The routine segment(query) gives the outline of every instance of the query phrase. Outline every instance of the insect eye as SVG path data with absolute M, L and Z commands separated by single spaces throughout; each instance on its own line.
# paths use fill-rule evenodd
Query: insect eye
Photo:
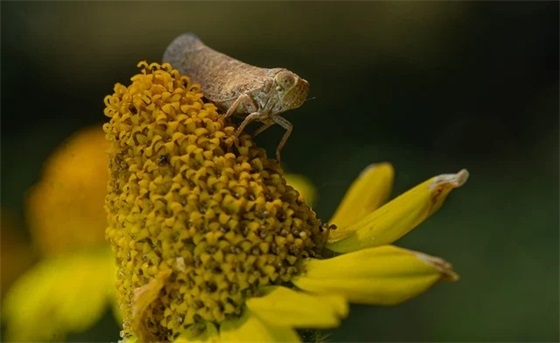
M 279 87 L 283 88 L 285 90 L 290 89 L 296 82 L 296 80 L 294 76 L 291 72 L 281 72 L 276 75 L 276 81 Z

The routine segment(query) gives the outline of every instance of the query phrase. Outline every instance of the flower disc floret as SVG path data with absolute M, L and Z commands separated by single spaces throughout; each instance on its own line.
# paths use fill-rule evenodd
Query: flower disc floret
M 111 244 L 119 267 L 117 293 L 123 315 L 125 336 L 132 335 L 155 340 L 171 340 L 196 322 L 218 323 L 242 315 L 246 299 L 256 295 L 264 286 L 285 284 L 300 272 L 300 262 L 305 258 L 318 256 L 324 238 L 317 215 L 301 200 L 297 191 L 287 185 L 277 161 L 266 158 L 265 151 L 256 146 L 249 135 L 241 135 L 236 141 L 234 125 L 219 115 L 215 105 L 205 102 L 199 87 L 169 65 L 140 62 L 141 73 L 133 77 L 129 87 L 117 83 L 113 94 L 105 98 L 105 115 L 111 119 L 104 127 L 107 139 L 111 142 L 109 191 L 106 200 L 108 216 L 107 238 Z M 138 300 L 152 293 L 150 301 L 143 303 Z

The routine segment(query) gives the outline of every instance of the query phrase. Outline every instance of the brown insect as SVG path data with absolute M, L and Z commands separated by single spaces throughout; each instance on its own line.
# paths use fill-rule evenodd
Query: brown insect
M 167 48 L 163 57 L 163 62 L 167 62 L 200 85 L 205 97 L 214 103 L 225 112 L 225 118 L 234 114 L 245 118 L 236 130 L 235 137 L 237 138 L 249 123 L 256 120 L 264 124 L 252 134 L 256 136 L 274 124 L 278 124 L 286 130 L 276 150 L 276 158 L 280 162 L 280 152 L 288 139 L 293 129 L 293 125 L 280 115 L 285 111 L 297 108 L 302 105 L 306 98 L 309 90 L 309 85 L 307 81 L 285 68 L 274 68 L 270 69 L 257 67 L 244 63 L 212 49 L 203 44 L 196 35 L 191 33 L 185 33 L 174 40 Z

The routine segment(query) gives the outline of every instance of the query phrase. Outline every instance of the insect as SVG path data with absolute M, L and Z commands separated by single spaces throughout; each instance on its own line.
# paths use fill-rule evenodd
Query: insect
M 248 124 L 255 120 L 264 124 L 254 132 L 253 136 L 260 134 L 274 124 L 280 124 L 286 131 L 276 149 L 276 158 L 280 162 L 280 152 L 287 141 L 293 129 L 293 124 L 280 115 L 285 111 L 300 107 L 306 99 L 309 89 L 308 82 L 294 73 L 284 68 L 263 68 L 250 65 L 209 48 L 194 33 L 186 33 L 173 40 L 164 53 L 163 62 L 167 62 L 184 74 L 190 76 L 193 81 L 200 84 L 205 97 L 217 105 L 221 110 L 225 111 L 225 117 L 236 115 L 244 118 L 234 134 L 237 139 Z

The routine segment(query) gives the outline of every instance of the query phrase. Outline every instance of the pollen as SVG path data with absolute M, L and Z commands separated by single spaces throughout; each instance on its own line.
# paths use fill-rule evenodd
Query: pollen
M 317 257 L 323 244 L 321 225 L 315 213 L 304 203 L 296 190 L 287 184 L 278 162 L 267 158 L 264 150 L 256 146 L 251 137 L 245 133 L 236 139 L 233 123 L 218 114 L 216 106 L 204 100 L 199 86 L 167 64 L 139 62 L 141 73 L 133 77 L 129 86 L 116 83 L 113 94 L 105 98 L 105 115 L 111 119 L 104 127 L 106 138 L 110 143 L 109 156 L 110 177 L 105 205 L 108 216 L 107 240 L 112 245 L 118 267 L 117 296 L 123 315 L 124 336 L 136 335 L 134 321 L 138 321 L 154 340 L 169 341 L 193 324 L 205 321 L 218 325 L 226 319 L 238 317 L 243 313 L 245 300 L 259 294 L 259 289 L 268 285 L 286 284 L 300 272 L 300 262 L 307 257 Z M 139 312 L 134 310 L 137 295 L 161 275 L 166 275 L 158 284 L 159 294 Z M 141 318 L 135 318 L 135 313 L 141 313 Z

